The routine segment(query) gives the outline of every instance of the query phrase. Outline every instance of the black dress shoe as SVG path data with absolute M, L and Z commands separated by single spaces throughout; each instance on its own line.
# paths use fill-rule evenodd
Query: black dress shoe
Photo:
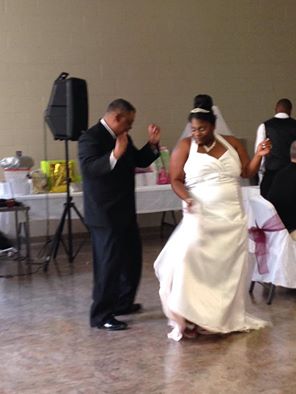
M 98 328 L 112 331 L 123 330 L 127 329 L 128 326 L 127 323 L 119 321 L 113 317 L 110 318 L 100 325 L 98 325 Z
M 119 310 L 114 313 L 116 315 L 127 315 L 131 314 L 140 313 L 142 310 L 142 305 L 139 303 L 135 303 L 128 307 L 129 308 Z

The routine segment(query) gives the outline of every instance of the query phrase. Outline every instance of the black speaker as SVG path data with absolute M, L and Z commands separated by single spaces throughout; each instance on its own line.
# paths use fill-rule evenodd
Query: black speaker
M 52 89 L 51 94 L 47 108 L 45 112 L 45 120 L 49 127 L 55 139 L 62 140 L 67 140 L 78 141 L 82 131 L 88 129 L 88 104 L 87 85 L 85 80 L 77 78 L 67 78 L 69 74 L 67 73 L 61 73 L 59 77 L 54 82 Z

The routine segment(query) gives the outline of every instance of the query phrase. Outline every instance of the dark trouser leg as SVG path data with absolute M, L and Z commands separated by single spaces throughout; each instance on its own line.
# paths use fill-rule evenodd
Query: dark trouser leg
M 124 233 L 123 240 L 123 257 L 122 262 L 123 264 L 120 277 L 119 298 L 117 308 L 117 310 L 122 310 L 126 309 L 133 304 L 139 284 L 141 276 L 142 268 L 142 248 L 140 236 L 137 224 L 135 223 L 127 228 Z
M 263 197 L 267 199 L 267 196 L 271 186 L 274 178 L 277 172 L 278 171 L 270 171 L 266 170 L 266 171 L 264 174 L 262 181 L 260 185 L 260 192 Z
M 120 234 L 110 228 L 96 227 L 91 226 L 90 230 L 92 242 L 93 260 L 93 302 L 91 306 L 90 317 L 90 325 L 93 327 L 101 324 L 107 319 L 112 316 L 118 301 L 118 291 L 120 279 L 121 259 L 121 245 Z

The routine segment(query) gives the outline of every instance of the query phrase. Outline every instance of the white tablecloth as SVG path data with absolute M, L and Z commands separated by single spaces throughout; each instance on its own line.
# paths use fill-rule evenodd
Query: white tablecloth
M 172 190 L 170 185 L 152 185 L 150 186 L 140 186 L 136 188 L 136 198 L 137 212 L 138 214 L 180 210 L 182 205 L 180 200 Z M 63 211 L 66 198 L 66 193 L 50 193 L 46 194 L 36 194 L 20 196 L 16 197 L 17 200 L 30 207 L 29 215 L 32 229 L 31 230 L 32 235 L 36 235 L 34 229 L 34 222 L 47 220 L 60 219 Z M 14 229 L 13 216 L 9 213 L 4 213 L 0 215 L 0 229 L 8 235 L 13 235 Z M 76 207 L 83 216 L 83 192 L 75 192 L 71 194 Z M 74 220 L 77 216 L 73 209 L 71 211 L 71 215 Z M 41 236 L 46 234 L 37 234 Z
M 29 216 L 30 214 L 31 232 L 33 236 L 39 235 L 42 236 L 46 234 L 46 227 L 45 223 L 47 219 L 52 220 L 59 220 L 62 214 L 66 197 L 66 193 L 49 193 L 47 194 L 39 194 L 25 195 L 16 197 L 17 200 L 22 202 L 26 205 L 30 207 Z M 182 206 L 180 199 L 175 194 L 172 190 L 170 185 L 151 185 L 149 186 L 138 186 L 136 189 L 136 196 L 137 214 L 161 212 L 181 210 Z M 249 222 L 252 223 L 252 212 L 249 208 L 249 199 L 255 195 L 259 195 L 259 188 L 255 186 L 242 187 L 243 203 L 249 218 Z M 3 212 L 0 216 L 0 230 L 9 235 L 14 235 L 14 219 L 12 214 Z M 78 210 L 83 216 L 83 196 L 82 192 L 75 192 L 70 194 Z M 73 209 L 71 212 L 73 219 L 78 218 Z M 43 221 L 44 225 L 40 225 Z M 37 229 L 38 222 L 38 231 Z
M 260 195 L 260 191 L 259 186 L 248 186 L 246 187 L 242 187 L 242 193 L 243 205 L 247 215 L 248 221 L 248 227 L 250 227 L 253 225 L 254 219 L 254 215 L 252 210 L 250 206 L 250 199 L 253 197 L 258 196 Z

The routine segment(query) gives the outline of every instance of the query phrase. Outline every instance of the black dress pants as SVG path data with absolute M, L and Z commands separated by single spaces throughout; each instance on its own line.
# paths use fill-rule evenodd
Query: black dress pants
M 266 199 L 268 194 L 275 176 L 277 174 L 278 170 L 270 171 L 272 170 L 266 170 L 263 176 L 262 183 L 261 181 L 260 188 L 260 192 L 263 197 Z
M 135 298 L 141 275 L 142 265 L 142 247 L 137 223 L 132 223 L 131 225 L 123 227 L 89 227 L 91 235 L 93 259 L 93 302 L 91 306 L 90 317 L 90 325 L 93 327 L 101 324 L 118 311 L 126 309 L 133 304 Z

